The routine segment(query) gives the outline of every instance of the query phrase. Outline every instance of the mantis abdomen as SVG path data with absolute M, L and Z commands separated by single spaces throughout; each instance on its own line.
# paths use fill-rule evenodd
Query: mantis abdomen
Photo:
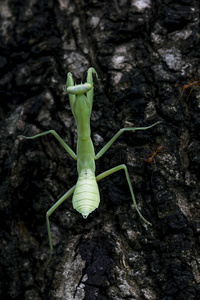
M 72 201 L 74 209 L 75 209 L 80 213 L 81 213 L 84 218 L 87 218 L 88 215 L 99 206 L 100 200 L 100 198 L 98 186 L 96 181 L 95 174 L 90 170 L 86 170 L 88 171 L 82 171 L 79 176 L 74 192 Z

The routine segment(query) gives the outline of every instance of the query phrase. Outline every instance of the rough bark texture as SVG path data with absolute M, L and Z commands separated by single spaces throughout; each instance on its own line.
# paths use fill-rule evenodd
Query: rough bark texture
M 144 0 L 116 1 L 51 0 L 47 1 L 33 0 L 5 0 L 0 3 L 1 21 L 0 33 L 1 97 L 1 151 L 0 170 L 1 174 L 0 205 L 1 240 L 0 299 L 34 300 L 49 299 L 119 300 L 124 299 L 169 300 L 176 299 L 181 300 L 200 299 L 200 251 L 199 242 L 200 192 L 200 145 L 199 141 L 200 123 L 200 84 L 194 84 L 183 91 L 183 86 L 191 81 L 200 80 L 198 73 L 200 53 L 199 10 L 199 0 Z M 53 128 L 75 151 L 76 145 L 76 125 L 69 106 L 68 96 L 62 92 L 67 72 L 71 72 L 79 83 L 91 65 L 98 71 L 99 81 L 95 80 L 94 102 L 91 120 L 92 137 L 96 152 L 122 127 L 148 126 L 158 121 L 163 123 L 147 131 L 124 133 L 98 162 L 96 175 L 123 162 L 127 165 L 140 211 L 153 225 L 144 224 L 134 209 L 124 172 L 119 172 L 99 182 L 101 197 L 100 207 L 85 220 L 72 207 L 70 198 L 50 217 L 54 248 L 54 254 L 48 269 L 43 268 L 48 257 L 49 249 L 45 220 L 46 211 L 77 181 L 76 163 L 51 135 L 34 140 L 22 140 L 18 136 L 22 134 L 28 136 Z M 152 150 L 155 144 L 163 146 L 163 154 L 155 158 L 157 163 L 148 163 L 143 159 L 148 152 L 147 146 Z

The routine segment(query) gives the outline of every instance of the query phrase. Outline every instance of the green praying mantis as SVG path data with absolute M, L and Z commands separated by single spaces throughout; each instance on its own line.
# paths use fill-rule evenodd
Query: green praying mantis
M 53 129 L 30 137 L 20 136 L 26 139 L 34 139 L 51 133 L 60 143 L 73 159 L 77 160 L 78 182 L 62 196 L 46 213 L 46 223 L 50 249 L 50 253 L 49 262 L 51 259 L 53 249 L 49 219 L 51 215 L 69 196 L 73 194 L 72 204 L 75 209 L 85 218 L 99 206 L 100 200 L 100 196 L 97 182 L 102 179 L 120 170 L 124 170 L 127 181 L 135 208 L 142 220 L 148 224 L 151 224 L 142 215 L 138 209 L 134 195 L 129 174 L 126 165 L 122 164 L 114 167 L 104 172 L 97 176 L 95 176 L 95 160 L 99 159 L 110 147 L 114 142 L 123 132 L 128 131 L 145 130 L 154 127 L 161 122 L 157 122 L 152 125 L 147 127 L 125 128 L 120 129 L 108 143 L 95 155 L 94 148 L 91 138 L 90 119 L 93 103 L 93 75 L 98 76 L 94 68 L 89 68 L 87 72 L 87 82 L 83 84 L 74 85 L 72 74 L 69 72 L 67 76 L 66 89 L 69 96 L 70 107 L 77 123 L 77 133 L 78 137 L 77 146 L 77 152 L 75 153 Z

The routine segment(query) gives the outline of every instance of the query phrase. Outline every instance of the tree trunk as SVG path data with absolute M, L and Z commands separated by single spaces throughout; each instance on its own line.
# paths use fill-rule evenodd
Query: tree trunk
M 199 139 L 200 123 L 199 26 L 199 1 L 182 0 L 178 1 L 99 1 L 95 0 L 21 1 L 8 0 L 1 3 L 1 77 L 0 81 L 1 91 L 1 194 L 0 209 L 1 231 L 1 265 L 0 272 L 1 282 L 0 299 L 35 300 L 43 299 L 58 300 L 119 300 L 123 299 L 170 300 L 200 299 L 200 258 L 199 235 L 200 200 L 200 146 Z M 63 90 L 68 72 L 72 72 L 77 84 L 86 81 L 86 72 L 91 65 L 97 71 L 99 79 L 94 79 L 94 100 L 91 118 L 91 130 L 96 154 L 109 141 L 120 128 L 149 126 L 158 121 L 163 122 L 147 131 L 124 132 L 106 153 L 96 163 L 96 175 L 120 164 L 127 164 L 140 213 L 153 225 L 148 225 L 141 220 L 134 208 L 124 171 L 117 172 L 99 181 L 101 200 L 99 208 L 84 219 L 72 206 L 71 197 L 58 207 L 50 217 L 51 230 L 54 249 L 52 258 L 48 266 L 44 268 L 49 256 L 49 247 L 45 217 L 49 208 L 77 182 L 76 163 L 51 134 L 32 140 L 21 139 L 19 135 L 31 136 L 52 129 L 56 131 L 72 149 L 76 152 L 77 133 L 76 124 L 70 108 L 68 96 Z

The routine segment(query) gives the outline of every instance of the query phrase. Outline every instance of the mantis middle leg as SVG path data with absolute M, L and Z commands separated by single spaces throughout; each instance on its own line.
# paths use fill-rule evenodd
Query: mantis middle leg
M 34 139 L 41 136 L 46 135 L 51 133 L 52 135 L 56 137 L 56 138 L 59 142 L 70 155 L 70 156 L 76 160 L 77 160 L 77 156 L 74 152 L 64 141 L 54 130 L 50 130 L 33 136 L 32 137 L 28 137 L 21 135 L 18 137 L 22 137 L 26 139 Z
M 133 189 L 132 187 L 130 178 L 126 165 L 122 164 L 104 172 L 97 176 L 96 179 L 97 181 L 101 180 L 101 179 L 106 177 L 122 169 L 125 171 L 126 178 L 128 183 L 132 198 L 134 206 L 139 215 L 148 225 L 153 225 L 145 219 L 140 212 L 137 205 L 134 194 Z
M 129 128 L 124 128 L 120 129 L 108 143 L 99 151 L 95 157 L 95 160 L 99 159 L 110 147 L 119 136 L 125 131 L 129 131 L 144 130 L 151 128 L 155 126 L 160 123 L 162 122 L 160 121 L 155 123 L 154 124 L 147 127 L 143 127 Z

